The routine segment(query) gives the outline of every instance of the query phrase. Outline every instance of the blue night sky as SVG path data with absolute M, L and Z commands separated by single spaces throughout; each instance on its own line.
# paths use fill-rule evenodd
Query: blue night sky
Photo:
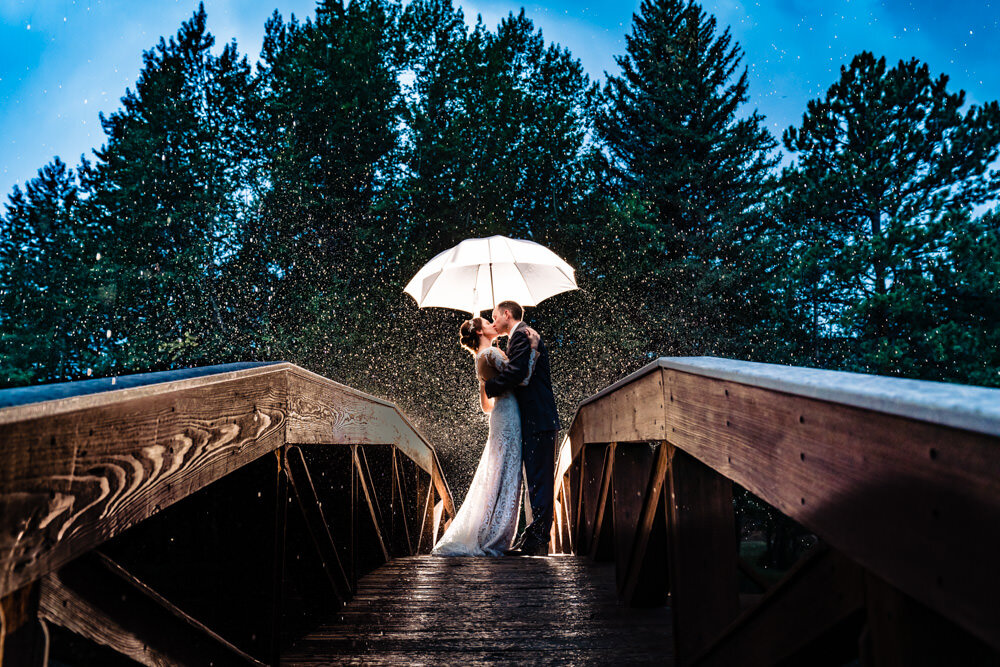
M 929 64 L 932 75 L 949 74 L 951 90 L 964 89 L 971 104 L 1000 99 L 1000 69 L 996 52 L 1000 39 L 1000 0 L 917 0 L 760 0 L 706 0 L 702 5 L 719 19 L 720 28 L 728 25 L 743 48 L 750 73 L 750 101 L 744 111 L 758 109 L 775 135 L 799 120 L 808 100 L 822 95 L 855 53 L 868 49 L 894 63 L 914 56 Z M 147 2 L 116 0 L 0 0 L 0 202 L 17 182 L 22 184 L 56 154 L 74 168 L 82 155 L 104 142 L 97 112 L 114 112 L 126 87 L 133 86 L 141 66 L 141 52 L 153 46 L 161 35 L 172 35 L 197 7 L 197 0 L 151 0 Z M 639 1 L 554 0 L 524 4 L 528 15 L 547 38 L 569 48 L 595 79 L 619 71 L 613 57 L 624 52 L 624 39 Z M 287 19 L 292 12 L 301 18 L 312 15 L 314 0 L 205 0 L 209 26 L 219 45 L 233 38 L 254 63 L 259 53 L 264 22 L 276 7 Z M 511 0 L 456 1 L 471 23 L 479 13 L 490 27 L 522 5 Z

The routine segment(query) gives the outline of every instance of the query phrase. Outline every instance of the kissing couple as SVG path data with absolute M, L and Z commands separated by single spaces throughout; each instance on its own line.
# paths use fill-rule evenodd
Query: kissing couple
M 489 436 L 467 495 L 451 524 L 432 549 L 433 555 L 454 556 L 547 555 L 554 503 L 554 451 L 560 424 L 551 385 L 548 352 L 539 334 L 522 321 L 523 308 L 514 301 L 504 301 L 494 306 L 492 322 L 479 316 L 466 321 L 460 327 L 460 344 L 474 355 L 482 410 L 489 415 Z M 516 544 L 512 544 L 518 523 L 522 482 L 522 464 L 525 472 L 530 509 L 526 514 L 529 524 Z M 507 355 L 492 344 L 501 335 L 509 335 Z

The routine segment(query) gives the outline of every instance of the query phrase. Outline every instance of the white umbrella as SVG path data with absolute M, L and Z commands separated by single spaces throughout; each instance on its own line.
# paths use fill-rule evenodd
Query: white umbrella
M 417 300 L 418 307 L 442 307 L 466 311 L 475 315 L 505 300 L 512 300 L 524 306 L 534 306 L 545 299 L 559 293 L 577 289 L 573 268 L 552 251 L 533 241 L 514 239 L 498 235 L 487 238 L 467 239 L 451 249 L 441 252 L 420 269 L 403 290 Z

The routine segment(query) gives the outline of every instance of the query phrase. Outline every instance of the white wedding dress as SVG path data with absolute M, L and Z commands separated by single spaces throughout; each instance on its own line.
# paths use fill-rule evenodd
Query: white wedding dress
M 452 522 L 432 550 L 432 555 L 449 556 L 499 556 L 510 547 L 515 536 L 520 508 L 521 484 L 521 432 L 520 413 L 516 397 L 509 391 L 494 398 L 494 406 L 489 415 L 489 435 L 482 455 L 465 499 Z M 480 355 L 490 355 L 487 361 L 501 371 L 509 363 L 499 348 L 491 347 L 477 354 L 476 362 Z

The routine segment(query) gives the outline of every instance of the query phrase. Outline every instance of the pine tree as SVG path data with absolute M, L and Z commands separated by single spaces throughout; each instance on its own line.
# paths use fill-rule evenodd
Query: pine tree
M 384 260 L 383 244 L 394 236 L 379 212 L 379 203 L 395 172 L 400 95 L 396 69 L 401 50 L 396 28 L 398 5 L 380 0 L 349 2 L 331 0 L 320 3 L 314 20 L 285 22 L 276 11 L 267 24 L 260 68 L 261 106 L 257 115 L 261 162 L 254 217 L 244 228 L 240 266 L 249 266 L 256 291 L 246 306 L 266 311 L 260 330 L 270 355 L 286 358 L 341 378 L 348 356 L 364 334 L 362 323 L 375 314 L 364 293 L 369 285 L 379 282 Z M 358 266 L 371 267 L 366 274 Z
M 652 331 L 649 351 L 655 355 L 673 353 L 760 354 L 747 332 L 759 331 L 760 304 L 765 301 L 758 274 L 757 243 L 769 220 L 763 213 L 764 200 L 772 187 L 771 170 L 778 160 L 773 151 L 776 145 L 756 111 L 745 117 L 737 116 L 748 97 L 747 69 L 740 70 L 742 52 L 727 28 L 718 34 L 716 19 L 691 0 L 644 0 L 634 18 L 632 33 L 626 36 L 627 54 L 617 58 L 622 76 L 608 76 L 602 109 L 596 120 L 597 131 L 605 143 L 622 191 L 636 194 L 645 211 L 644 222 L 658 230 L 649 252 L 655 254 L 657 270 L 644 281 L 648 299 L 636 313 Z
M 235 42 L 226 45 L 219 56 L 211 52 L 215 39 L 207 30 L 205 8 L 201 4 L 190 20 L 183 23 L 176 36 L 143 53 L 144 65 L 134 90 L 127 90 L 120 110 L 101 118 L 107 143 L 96 152 L 97 162 L 83 170 L 83 181 L 89 194 L 85 213 L 97 231 L 101 252 L 106 258 L 103 274 L 112 305 L 106 328 L 113 332 L 112 364 L 132 372 L 216 359 L 229 334 L 216 296 L 220 257 L 240 214 L 246 166 L 250 150 L 244 105 L 250 98 L 250 65 L 237 52 Z
M 1000 288 L 1000 209 L 995 209 L 976 220 L 970 220 L 967 213 L 957 214 L 952 227 L 958 231 L 949 242 L 948 253 L 933 256 L 930 260 L 927 274 L 921 282 L 925 295 L 913 302 L 930 304 L 929 308 L 921 308 L 918 342 L 922 353 L 910 360 L 911 366 L 904 371 L 908 375 L 937 380 L 948 380 L 977 385 L 1000 386 Z
M 21 189 L 15 186 L 0 222 L 0 386 L 15 386 L 37 382 L 73 380 L 88 376 L 87 369 L 97 365 L 105 337 L 99 321 L 100 295 L 93 287 L 93 278 L 100 260 L 95 250 L 90 232 L 80 214 L 80 189 L 75 173 L 56 157 Z
M 1000 172 L 988 170 L 1000 152 L 1000 106 L 995 102 L 965 109 L 964 91 L 949 93 L 945 74 L 933 80 L 926 65 L 912 58 L 888 69 L 885 60 L 865 51 L 855 56 L 823 98 L 810 101 L 800 127 L 791 127 L 784 133 L 784 145 L 798 160 L 784 172 L 781 211 L 789 232 L 785 242 L 795 272 L 788 275 L 788 289 L 799 292 L 788 304 L 799 311 L 797 319 L 815 338 L 816 363 L 884 374 L 931 374 L 933 351 L 920 341 L 935 324 L 924 317 L 935 308 L 929 299 L 936 266 L 973 233 L 968 221 L 973 207 L 995 197 L 1000 187 Z M 941 316 L 962 319 L 969 313 L 939 312 Z
M 408 217 L 409 243 L 419 256 L 431 255 L 467 237 L 501 234 L 543 241 L 556 237 L 555 230 L 573 218 L 572 209 L 581 198 L 582 184 L 586 181 L 590 111 L 596 91 L 577 59 L 557 45 L 547 44 L 523 11 L 506 16 L 493 33 L 480 20 L 468 32 L 461 12 L 446 0 L 419 0 L 408 5 L 403 24 L 410 47 L 408 64 L 414 79 L 407 103 L 408 136 L 407 175 L 400 195 Z

